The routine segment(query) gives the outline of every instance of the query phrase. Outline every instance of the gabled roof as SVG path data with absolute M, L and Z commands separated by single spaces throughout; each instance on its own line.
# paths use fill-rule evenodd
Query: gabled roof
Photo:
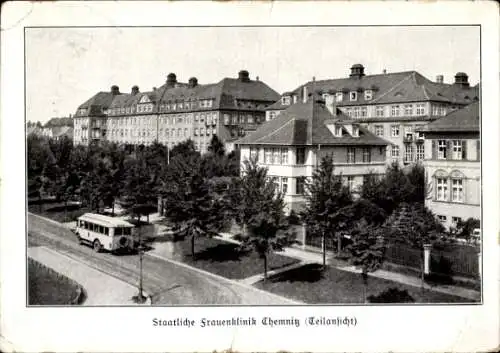
M 92 106 L 96 106 L 101 107 L 106 109 L 110 106 L 112 102 L 115 97 L 112 92 L 99 92 L 78 107 L 80 108 L 88 108 Z
M 56 118 L 51 118 L 48 122 L 44 124 L 44 127 L 50 128 L 51 127 L 67 126 L 72 127 L 73 125 L 73 119 L 70 117 L 59 117 L 61 118 L 54 117 Z
M 353 91 L 359 92 L 356 101 L 351 101 L 345 95 L 343 101 L 336 103 L 340 106 L 352 106 L 366 104 L 381 104 L 426 101 L 447 102 L 461 104 L 468 104 L 474 101 L 474 97 L 478 97 L 478 85 L 471 87 L 464 87 L 454 84 L 437 83 L 432 81 L 415 71 L 406 71 L 396 73 L 369 75 L 360 78 L 352 77 L 345 78 L 310 81 L 292 91 L 287 95 L 296 94 L 302 101 L 303 88 L 306 87 L 308 96 L 312 94 L 315 98 L 320 97 L 324 93 L 334 94 L 338 92 L 347 93 Z M 289 106 L 282 105 L 280 99 L 276 103 L 268 107 L 267 110 L 276 110 L 285 109 Z M 373 99 L 366 100 L 362 92 L 368 90 L 373 90 Z
M 377 145 L 384 146 L 390 143 L 376 136 L 364 128 L 359 126 L 359 137 L 354 137 L 348 134 L 347 130 L 343 126 L 343 133 L 342 137 L 338 137 L 334 136 L 327 126 L 327 124 L 336 123 L 340 125 L 346 125 L 345 121 L 350 119 L 337 110 L 337 116 L 332 115 L 323 103 L 311 101 L 307 102 L 294 104 L 284 111 L 274 119 L 267 122 L 258 127 L 256 131 L 235 142 L 241 145 L 265 144 L 278 145 L 312 145 L 316 144 L 333 145 Z
M 456 110 L 441 118 L 425 126 L 421 131 L 428 132 L 479 132 L 480 120 L 479 113 L 480 109 L 479 102 L 475 102 L 461 109 Z

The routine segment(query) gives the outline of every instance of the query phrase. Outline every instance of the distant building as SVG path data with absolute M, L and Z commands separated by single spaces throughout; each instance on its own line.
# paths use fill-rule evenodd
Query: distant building
M 43 126 L 42 131 L 42 135 L 51 138 L 58 139 L 64 137 L 71 139 L 73 139 L 73 118 L 71 117 L 52 118 Z
M 422 131 L 425 135 L 425 146 L 426 152 L 424 164 L 429 185 L 429 194 L 426 201 L 426 206 L 433 211 L 446 227 L 454 226 L 460 219 L 465 220 L 472 217 L 480 220 L 481 184 L 480 145 L 480 132 L 479 103 L 476 102 L 449 114 L 427 125 Z
M 250 131 L 254 131 L 265 119 L 265 109 L 279 98 L 279 94 L 259 79 L 251 80 L 248 72 L 243 70 L 238 73 L 238 78 L 225 78 L 216 83 L 206 84 L 199 84 L 197 78 L 191 77 L 187 83 L 179 83 L 174 73 L 169 74 L 164 85 L 149 92 L 140 92 L 137 86 L 132 87 L 131 93 L 121 93 L 116 85 L 112 87 L 110 92 L 99 92 L 81 105 L 76 112 L 74 142 L 78 144 L 87 144 L 93 141 L 105 140 L 136 145 L 142 144 L 146 145 L 157 141 L 170 147 L 182 141 L 192 139 L 197 150 L 205 152 L 213 135 L 217 135 L 222 141 L 230 144 Z
M 386 152 L 387 141 L 376 136 L 368 130 L 342 113 L 335 105 L 310 99 L 305 102 L 299 102 L 290 106 L 275 118 L 262 125 L 254 132 L 236 142 L 240 149 L 242 163 L 251 158 L 256 158 L 259 164 L 268 168 L 268 174 L 283 194 L 288 210 L 299 210 L 305 205 L 305 178 L 310 178 L 324 156 L 332 155 L 335 167 L 334 172 L 342 176 L 353 193 L 362 185 L 364 176 L 371 173 L 379 175 L 385 174 Z
M 336 79 L 320 80 L 313 80 L 302 85 L 293 91 L 284 93 L 276 103 L 266 109 L 266 121 L 272 120 L 289 106 L 312 99 L 321 98 L 334 104 L 345 114 L 367 128 L 376 135 L 389 141 L 391 145 L 387 151 L 387 163 L 397 161 L 403 164 L 409 164 L 424 159 L 425 149 L 423 137 L 415 131 L 428 123 L 466 105 L 479 100 L 479 85 L 471 87 L 468 81 L 468 76 L 464 73 L 457 73 L 453 84 L 444 84 L 442 75 L 438 75 L 435 82 L 428 79 L 415 71 L 411 71 L 370 75 L 365 75 L 364 68 L 361 64 L 356 64 L 351 67 L 350 77 Z

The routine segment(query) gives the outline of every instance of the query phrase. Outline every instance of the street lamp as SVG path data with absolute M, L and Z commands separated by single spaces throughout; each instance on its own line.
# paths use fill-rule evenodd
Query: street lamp
M 140 265 L 139 289 L 139 291 L 138 295 L 133 298 L 137 303 L 141 304 L 145 302 L 146 298 L 143 294 L 143 260 L 144 252 L 145 250 L 142 242 L 142 238 L 140 228 L 140 224 L 139 224 L 138 228 L 139 236 L 139 241 L 138 250 Z M 139 221 L 140 222 L 140 218 Z

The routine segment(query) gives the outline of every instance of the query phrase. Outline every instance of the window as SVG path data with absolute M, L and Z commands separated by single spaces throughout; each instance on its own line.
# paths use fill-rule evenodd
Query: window
M 233 125 L 237 125 L 238 123 L 238 118 L 237 114 L 234 114 L 232 117 L 232 121 Z
M 225 114 L 223 115 L 224 119 L 224 123 L 225 125 L 229 125 L 230 123 L 230 116 L 229 114 Z M 198 113 L 195 118 L 195 121 L 198 121 Z
M 461 222 L 461 218 L 459 217 L 452 217 L 452 222 L 454 226 L 456 226 Z
M 301 195 L 305 193 L 305 179 L 302 177 L 298 177 L 300 178 L 296 178 L 296 188 L 295 193 Z
M 378 136 L 384 136 L 384 126 L 382 125 L 375 125 L 375 134 Z
M 349 97 L 350 97 L 350 101 L 356 101 L 357 99 L 357 92 L 355 91 L 351 91 Z
M 437 200 L 440 201 L 446 201 L 448 198 L 447 194 L 448 192 L 448 184 L 447 179 L 443 178 L 437 178 L 436 181 Z
M 285 165 L 288 164 L 288 149 L 286 148 L 282 148 L 281 151 L 281 163 Z
M 462 150 L 463 142 L 460 140 L 453 140 L 452 143 L 453 148 L 452 153 L 452 158 L 455 160 L 460 160 L 462 159 L 462 155 L 463 149 Z
M 288 190 L 288 178 L 284 177 L 282 177 L 281 180 L 281 190 L 284 195 L 286 195 Z
M 376 113 L 376 117 L 384 117 L 384 107 L 382 106 L 377 106 L 375 109 Z
M 346 108 L 346 114 L 350 117 L 354 116 L 353 115 L 353 111 L 352 108 Z
M 391 108 L 391 116 L 399 116 L 400 114 L 400 106 L 398 105 L 392 105 Z
M 349 147 L 347 149 L 347 163 L 355 163 L 355 148 Z
M 305 154 L 305 148 L 303 147 L 298 147 L 296 150 L 296 164 L 305 164 L 306 155 Z
M 283 96 L 281 102 L 282 100 L 282 105 L 290 105 L 290 96 Z
M 425 153 L 424 144 L 417 144 L 416 149 L 416 159 L 419 160 L 424 160 L 425 156 Z
M 269 113 L 269 120 L 273 120 L 276 116 L 276 112 L 272 111 L 270 112 Z
M 187 137 L 188 135 L 188 130 L 186 127 L 184 130 L 184 137 Z
M 399 157 L 399 153 L 400 149 L 399 146 L 395 145 L 393 145 L 391 149 L 391 157 L 395 158 L 398 157 Z
M 351 190 L 351 193 L 354 189 L 354 176 L 347 176 L 347 185 L 350 192 Z
M 253 124 L 254 122 L 254 117 L 252 115 L 248 115 L 247 118 L 249 124 Z
M 404 114 L 407 116 L 409 116 L 413 115 L 413 105 L 411 104 L 408 104 L 404 105 Z
M 205 129 L 204 128 L 200 128 L 200 136 L 203 136 L 205 133 Z
M 250 159 L 253 160 L 257 160 L 258 153 L 258 149 L 255 147 L 250 147 Z
M 275 148 L 274 150 L 273 148 L 273 164 L 281 164 L 281 156 L 280 149 Z
M 195 128 L 194 131 L 194 136 L 197 136 L 198 134 L 198 128 Z
M 266 148 L 265 151 L 265 163 L 267 164 L 271 164 L 272 162 L 272 149 Z
M 361 117 L 363 118 L 367 117 L 367 107 L 361 107 Z
M 371 161 L 371 152 L 370 148 L 364 148 L 363 151 L 363 162 L 366 163 L 370 163 Z
M 335 136 L 340 137 L 342 136 L 342 127 L 340 126 L 336 126 L 335 129 Z
M 343 93 L 341 92 L 337 92 L 335 96 L 336 103 L 337 102 L 341 102 L 343 99 Z
M 404 160 L 407 164 L 408 163 L 412 162 L 413 158 L 413 145 L 409 144 L 408 143 L 405 147 L 405 153 Z
M 440 222 L 445 223 L 447 219 L 447 217 L 443 215 L 439 215 L 437 216 Z
M 367 100 L 371 100 L 373 96 L 373 91 L 371 90 L 366 90 L 364 93 L 364 99 Z
M 438 159 L 447 159 L 447 141 L 445 140 L 438 140 Z
M 354 107 L 353 110 L 353 117 L 355 118 L 359 118 L 360 116 L 360 107 Z
M 242 114 L 240 114 L 239 118 L 239 122 L 240 124 L 244 124 L 245 122 L 245 116 Z
M 417 116 L 421 116 L 425 114 L 425 104 L 423 103 L 418 103 L 416 106 L 416 114 Z
M 452 201 L 455 202 L 463 202 L 463 183 L 462 179 L 453 179 L 452 182 Z
M 392 125 L 391 128 L 391 136 L 394 137 L 399 137 L 400 133 L 400 126 L 398 125 Z

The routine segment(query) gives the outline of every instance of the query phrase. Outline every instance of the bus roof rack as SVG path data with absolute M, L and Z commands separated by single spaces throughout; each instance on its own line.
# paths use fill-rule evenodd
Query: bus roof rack
M 108 227 L 129 227 L 133 229 L 134 225 L 122 219 L 93 213 L 85 213 L 77 219 L 90 222 L 100 225 Z

